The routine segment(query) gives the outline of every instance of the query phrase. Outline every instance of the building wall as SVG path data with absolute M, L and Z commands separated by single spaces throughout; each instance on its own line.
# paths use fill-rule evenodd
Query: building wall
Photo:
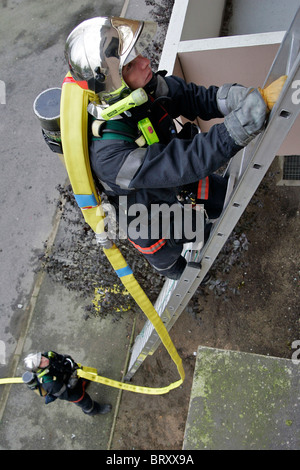
M 300 0 L 231 0 L 227 3 L 228 11 L 228 22 L 227 26 L 228 30 L 228 35 L 239 35 L 287 30 L 296 12 L 300 5 Z
M 224 2 L 217 0 L 175 0 L 174 6 L 162 54 L 159 68 L 181 76 L 187 81 L 206 86 L 213 85 L 220 86 L 225 83 L 237 82 L 247 86 L 262 87 L 281 43 L 300 2 L 295 0 L 241 0 L 226 2 L 226 11 L 224 11 Z M 280 150 L 279 155 L 299 154 L 300 117 L 298 118 Z M 223 29 L 224 24 L 223 20 L 227 21 L 228 30 L 233 31 L 233 22 L 238 23 L 237 18 L 247 21 L 247 30 L 243 30 L 243 34 L 226 35 L 221 37 L 216 34 Z M 202 131 L 206 132 L 216 121 L 203 122 L 199 120 L 198 123 Z M 203 37 L 204 31 L 199 25 L 206 24 L 205 37 Z M 284 66 L 280 74 L 285 74 L 286 70 Z M 236 6 L 234 12 L 227 8 Z M 283 4 L 287 11 L 283 15 Z M 281 29 L 274 31 L 275 25 Z M 251 3 L 253 11 L 248 10 Z M 210 6 L 214 4 L 214 11 Z M 254 33 L 254 29 L 261 31 Z M 254 3 L 258 9 L 253 8 Z M 197 38 L 197 29 L 199 33 Z

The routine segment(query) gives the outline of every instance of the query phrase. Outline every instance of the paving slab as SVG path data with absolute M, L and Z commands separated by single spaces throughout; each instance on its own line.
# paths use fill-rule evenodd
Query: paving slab
M 300 379 L 300 366 L 299 361 L 241 352 L 202 347 L 198 349 L 183 448 L 185 450 L 300 450 L 300 416 L 299 412 L 300 402 L 299 391 Z

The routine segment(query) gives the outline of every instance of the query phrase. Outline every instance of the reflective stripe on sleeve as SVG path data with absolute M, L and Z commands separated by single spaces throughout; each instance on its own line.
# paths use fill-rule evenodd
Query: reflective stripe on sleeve
M 139 148 L 130 152 L 120 169 L 116 178 L 116 183 L 120 188 L 125 189 L 134 189 L 132 188 L 128 188 L 134 176 L 143 163 L 145 156 L 146 149 Z

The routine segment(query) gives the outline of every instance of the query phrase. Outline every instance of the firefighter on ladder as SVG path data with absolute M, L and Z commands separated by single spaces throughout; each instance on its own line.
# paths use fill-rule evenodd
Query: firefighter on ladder
M 189 83 L 176 76 L 166 76 L 165 72 L 152 73 L 150 60 L 141 54 L 150 43 L 155 33 L 156 23 L 113 17 L 98 17 L 82 22 L 70 34 L 66 42 L 65 55 L 74 81 L 83 88 L 93 91 L 99 97 L 99 103 L 92 105 L 90 113 L 89 152 L 92 171 L 111 203 L 117 210 L 118 218 L 127 216 L 127 227 L 131 226 L 130 209 L 136 204 L 145 209 L 144 219 L 148 232 L 142 231 L 134 239 L 128 231 L 127 236 L 130 242 L 150 263 L 157 272 L 172 279 L 179 279 L 187 263 L 182 254 L 183 244 L 193 240 L 178 236 L 178 219 L 171 221 L 167 236 L 163 231 L 160 222 L 158 234 L 153 239 L 149 227 L 150 207 L 154 204 L 165 204 L 169 207 L 176 204 L 183 208 L 185 203 L 203 204 L 208 218 L 205 227 L 205 240 L 209 236 L 209 219 L 216 219 L 222 211 L 227 184 L 224 178 L 214 173 L 264 129 L 267 113 L 267 106 L 258 89 L 251 89 L 235 84 L 228 84 L 206 88 Z M 95 133 L 95 110 L 105 110 L 139 88 L 144 89 L 147 94 L 147 102 L 120 114 L 112 120 L 101 120 Z M 192 124 L 186 124 L 178 133 L 173 120 L 182 115 L 191 122 L 198 117 L 205 120 L 225 117 L 224 122 L 215 125 L 206 133 L 202 133 Z M 140 139 L 142 132 L 147 138 L 147 129 L 157 137 L 153 142 Z M 146 120 L 148 127 L 144 133 L 139 124 Z M 126 215 L 120 204 L 126 197 Z

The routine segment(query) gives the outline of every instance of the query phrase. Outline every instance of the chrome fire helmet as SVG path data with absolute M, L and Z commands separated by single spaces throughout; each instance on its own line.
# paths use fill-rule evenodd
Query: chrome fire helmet
M 31 371 L 36 371 L 39 367 L 41 360 L 42 355 L 41 352 L 36 352 L 38 353 L 31 353 L 25 357 L 24 362 L 24 364 L 25 368 Z
M 153 22 L 134 20 L 116 17 L 96 17 L 82 22 L 71 32 L 66 41 L 65 54 L 72 76 L 82 88 L 88 89 L 99 95 L 100 102 L 111 103 L 120 99 L 123 90 L 128 88 L 122 76 L 122 67 L 131 61 L 145 50 L 155 34 L 157 25 Z

